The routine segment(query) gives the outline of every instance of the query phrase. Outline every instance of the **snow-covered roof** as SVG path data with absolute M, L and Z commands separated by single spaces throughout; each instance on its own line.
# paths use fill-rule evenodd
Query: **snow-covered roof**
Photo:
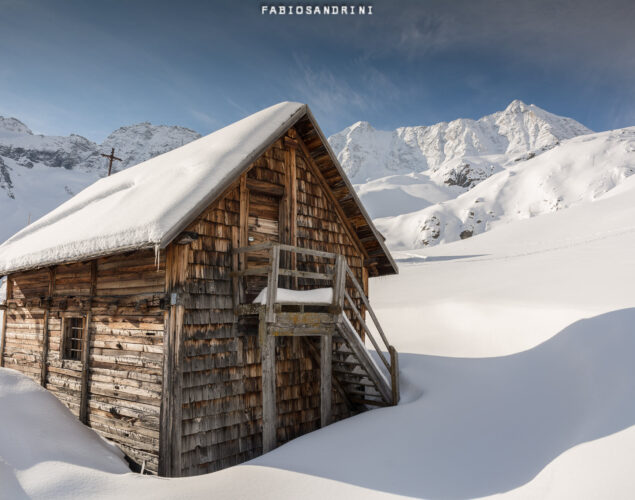
M 351 196 L 347 216 L 363 220 L 355 230 L 366 245 L 373 244 L 374 259 L 380 259 L 380 274 L 397 273 L 397 267 L 354 191 L 307 106 L 297 102 L 282 102 L 258 112 L 200 139 L 111 176 L 99 180 L 54 210 L 17 233 L 0 246 L 0 275 L 22 270 L 88 259 L 120 252 L 144 248 L 165 248 L 189 223 L 230 186 L 232 182 L 278 138 L 302 118 L 317 133 L 335 168 Z
M 305 104 L 293 102 L 283 102 L 260 111 L 209 135 L 111 176 L 99 180 L 54 210 L 17 233 L 0 246 L 0 274 L 58 263 L 86 259 L 132 249 L 155 247 L 164 248 L 183 229 L 182 225 L 194 214 L 198 214 L 226 189 L 234 177 L 262 153 L 262 148 L 270 144 L 308 110 Z

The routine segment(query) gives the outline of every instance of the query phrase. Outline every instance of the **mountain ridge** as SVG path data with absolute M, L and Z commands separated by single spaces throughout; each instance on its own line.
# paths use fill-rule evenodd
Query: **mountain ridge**
M 561 140 L 594 132 L 575 120 L 550 113 L 534 105 L 528 105 L 519 100 L 514 100 L 505 109 L 477 119 L 458 118 L 449 122 L 440 122 L 433 125 L 400 127 L 391 131 L 376 130 L 367 122 L 358 122 L 329 137 L 329 141 L 345 171 L 353 183 L 362 183 L 391 174 L 430 171 L 431 175 L 436 173 L 440 182 L 452 181 L 463 159 L 488 155 L 508 155 L 537 154 L 558 144 Z M 478 182 L 484 174 L 478 173 L 471 178 Z
M 0 116 L 0 212 L 5 216 L 0 228 L 0 240 L 3 241 L 32 221 L 45 214 L 100 178 L 107 175 L 107 161 L 100 153 L 109 153 L 114 146 L 116 156 L 123 160 L 113 164 L 113 172 L 119 171 L 181 146 L 200 137 L 196 131 L 178 126 L 154 125 L 147 122 L 121 127 L 110 134 L 100 145 L 78 134 L 66 136 L 52 136 L 33 133 L 29 127 L 17 118 Z
M 475 120 L 462 118 L 427 126 L 400 127 L 392 131 L 375 130 L 369 122 L 357 122 L 328 138 L 331 146 L 354 185 L 360 198 L 380 229 L 388 235 L 388 242 L 402 248 L 405 240 L 415 246 L 432 245 L 477 234 L 507 217 L 499 212 L 491 223 L 474 226 L 460 211 L 447 208 L 461 205 L 456 200 L 493 176 L 520 166 L 533 165 L 530 160 L 560 147 L 570 139 L 593 132 L 571 118 L 559 116 L 515 99 L 504 109 Z M 157 125 L 146 122 L 121 127 L 114 131 L 99 145 L 79 135 L 59 136 L 35 135 L 25 123 L 14 117 L 0 117 L 0 211 L 7 216 L 0 230 L 0 240 L 6 239 L 30 221 L 35 220 L 106 174 L 107 162 L 101 155 L 115 148 L 115 154 L 124 160 L 113 165 L 115 172 L 176 148 L 200 137 L 198 133 L 185 127 Z M 613 177 L 619 181 L 630 171 L 623 169 Z M 549 205 L 555 210 L 567 206 L 568 201 Z M 540 193 L 539 185 L 528 188 Z M 408 225 L 408 235 L 399 229 Z M 547 198 L 558 201 L 559 194 Z M 520 199 L 523 193 L 513 193 Z

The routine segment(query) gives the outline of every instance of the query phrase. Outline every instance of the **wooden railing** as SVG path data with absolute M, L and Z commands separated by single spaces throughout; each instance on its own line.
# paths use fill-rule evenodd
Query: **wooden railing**
M 239 255 L 245 255 L 251 252 L 270 252 L 267 266 L 246 268 L 246 259 L 242 258 L 242 269 L 237 269 L 232 273 L 235 280 L 250 276 L 267 276 L 267 288 L 265 306 L 265 316 L 267 323 L 275 323 L 276 313 L 283 305 L 300 305 L 300 303 L 279 301 L 277 296 L 279 277 L 284 276 L 292 278 L 290 281 L 297 284 L 297 279 L 319 281 L 327 284 L 313 287 L 316 288 L 332 287 L 333 294 L 331 303 L 310 303 L 311 306 L 328 306 L 333 314 L 344 314 L 350 311 L 350 319 L 356 320 L 362 329 L 357 333 L 369 339 L 376 351 L 378 356 L 390 375 L 393 404 L 397 403 L 399 399 L 398 356 L 396 349 L 389 342 L 383 330 L 363 288 L 348 265 L 344 255 L 271 242 L 239 248 L 233 251 Z M 332 268 L 329 272 L 313 272 L 281 267 L 281 252 L 286 252 L 330 260 L 332 264 L 318 263 Z M 240 306 L 244 301 L 241 282 L 234 285 L 234 303 Z M 363 309 L 368 312 L 379 338 L 374 334 L 364 316 Z M 297 258 L 286 259 L 295 266 Z M 364 306 L 361 311 L 356 299 Z M 388 352 L 388 357 L 384 354 L 384 350 Z

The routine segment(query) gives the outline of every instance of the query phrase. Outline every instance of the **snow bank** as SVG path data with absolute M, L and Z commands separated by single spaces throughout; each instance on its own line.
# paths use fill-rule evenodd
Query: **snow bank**
M 270 107 L 202 138 L 126 170 L 96 182 L 51 212 L 19 232 L 0 246 L 0 273 L 27 267 L 41 266 L 63 261 L 84 259 L 112 252 L 145 247 L 166 246 L 192 214 L 202 209 L 225 189 L 236 173 L 254 159 L 264 145 L 275 139 L 298 115 L 306 111 L 306 106 L 299 103 L 284 102 Z
M 90 474 L 90 470 L 118 474 L 130 472 L 120 451 L 77 420 L 55 396 L 35 384 L 32 380 L 13 370 L 0 367 L 0 497 L 8 499 L 39 496 L 39 492 L 60 493 L 56 472 L 61 464 L 79 474 Z
M 332 303 L 333 299 L 333 288 L 319 288 L 311 290 L 294 290 L 282 288 L 278 288 L 276 302 L 290 302 L 306 304 Z M 267 286 L 257 295 L 253 302 L 255 304 L 266 304 L 267 294 Z

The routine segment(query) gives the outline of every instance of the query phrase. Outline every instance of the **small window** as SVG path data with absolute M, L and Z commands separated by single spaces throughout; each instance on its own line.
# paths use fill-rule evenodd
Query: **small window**
M 64 319 L 64 334 L 63 355 L 63 359 L 74 360 L 81 360 L 84 329 L 84 319 L 80 317 L 70 317 Z

